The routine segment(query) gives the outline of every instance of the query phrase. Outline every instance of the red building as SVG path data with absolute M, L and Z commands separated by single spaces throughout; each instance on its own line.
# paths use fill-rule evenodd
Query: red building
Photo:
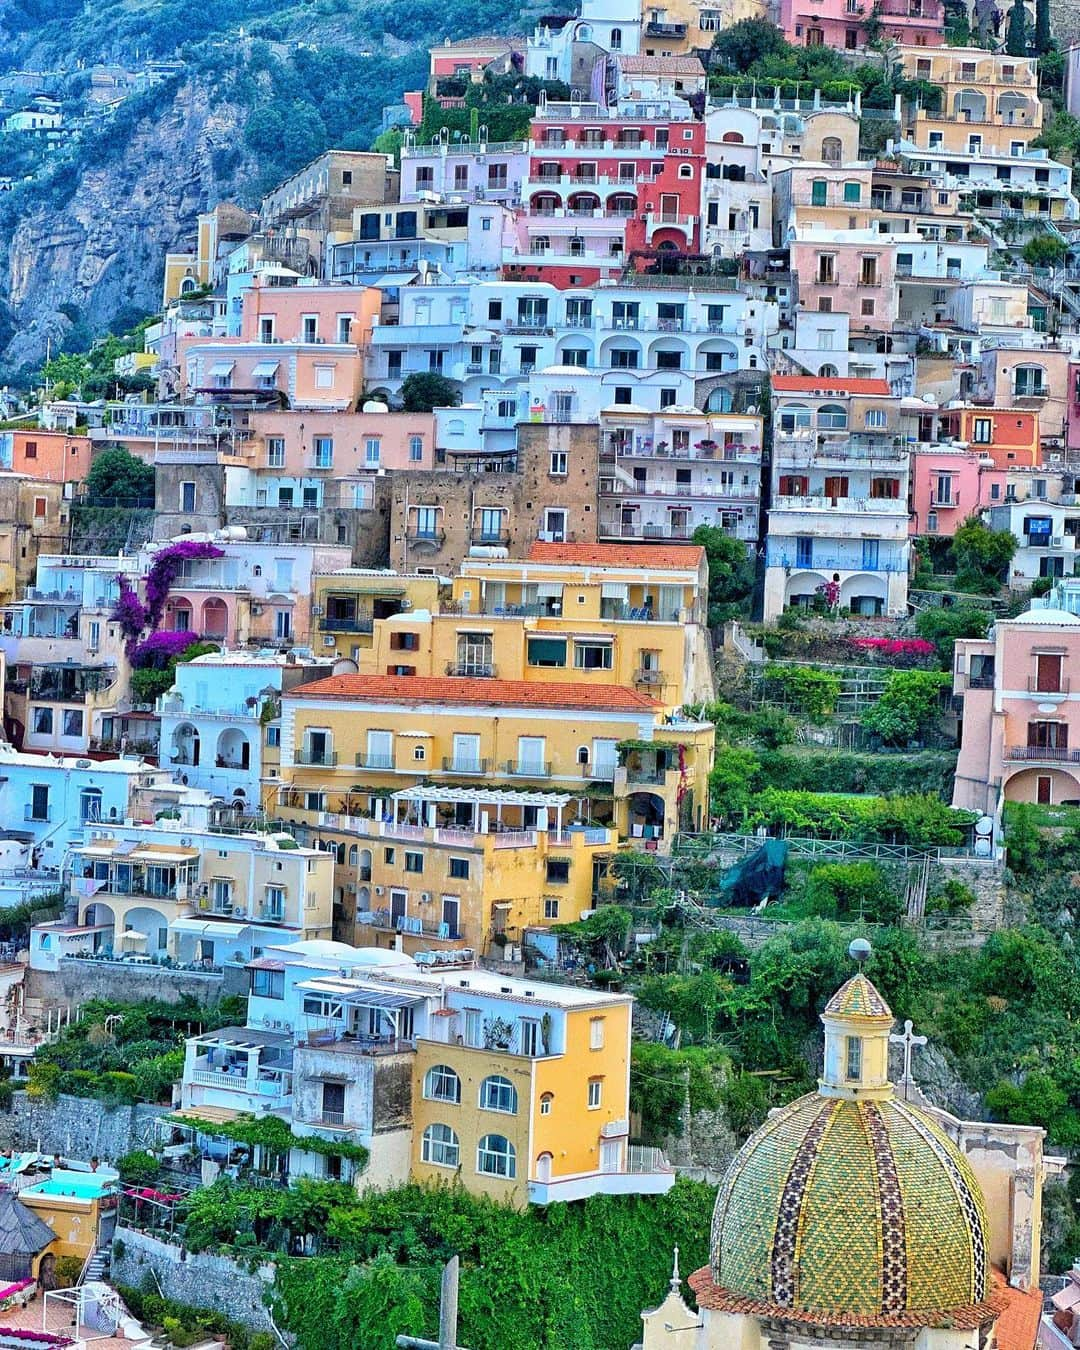
M 696 253 L 701 247 L 701 204 L 705 167 L 705 124 L 685 112 L 685 102 L 637 104 L 644 117 L 593 103 L 541 105 L 531 127 L 529 177 L 522 185 L 523 203 L 517 217 L 517 249 L 504 268 L 508 279 L 544 280 L 562 288 L 618 277 L 635 254 L 652 250 Z

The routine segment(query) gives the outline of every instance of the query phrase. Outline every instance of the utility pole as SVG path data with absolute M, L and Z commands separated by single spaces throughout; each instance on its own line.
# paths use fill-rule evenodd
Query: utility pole
M 457 1342 L 458 1295 L 460 1260 L 456 1254 L 444 1265 L 441 1281 L 438 1341 L 433 1341 L 402 1334 L 396 1337 L 396 1346 L 404 1350 L 467 1350 Z

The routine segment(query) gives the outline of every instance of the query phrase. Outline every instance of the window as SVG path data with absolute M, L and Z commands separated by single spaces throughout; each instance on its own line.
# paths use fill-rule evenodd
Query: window
M 48 505 L 47 498 L 38 496 L 34 498 L 34 518 L 38 520 L 44 520 L 47 515 L 47 507 Z
M 63 711 L 63 727 L 62 734 L 67 737 L 81 737 L 83 733 L 83 721 L 84 715 L 82 709 L 68 709 Z
M 196 505 L 196 485 L 194 481 L 182 481 L 180 484 L 180 502 L 179 509 L 183 512 L 194 512 Z
M 256 969 L 251 972 L 251 995 L 275 999 L 284 999 L 284 971 Z
M 828 185 L 826 180 L 813 180 L 811 186 L 811 205 L 816 206 L 826 206 Z
M 865 425 L 868 430 L 879 429 L 885 429 L 887 425 L 887 411 L 883 409 L 869 409 L 865 415 Z
M 609 643 L 593 643 L 575 642 L 574 651 L 574 665 L 576 669 L 595 670 L 610 670 L 613 666 L 613 645 Z
M 389 866 L 394 865 L 395 862 L 396 852 L 393 847 L 386 847 L 384 850 L 384 863 Z
M 865 299 L 861 300 L 860 313 L 862 317 L 871 317 L 875 314 L 876 304 L 875 300 L 871 299 Z
M 48 785 L 34 784 L 31 788 L 31 802 L 29 808 L 29 820 L 43 822 L 50 820 L 49 795 L 49 789 Z
M 284 918 L 285 904 L 285 891 L 283 887 L 268 885 L 265 889 L 265 897 L 263 909 L 263 918 L 280 921 Z
M 796 565 L 800 567 L 813 567 L 813 536 L 797 536 L 796 541 Z
M 492 1075 L 483 1080 L 480 1087 L 479 1101 L 480 1109 L 515 1114 L 518 1108 L 518 1098 L 516 1089 L 509 1079 L 499 1075 Z
M 452 1128 L 444 1124 L 435 1123 L 425 1129 L 422 1138 L 422 1161 L 434 1165 L 455 1168 L 460 1165 L 460 1147 L 458 1137 Z
M 424 869 L 424 858 L 422 853 L 406 851 L 404 855 L 404 868 L 407 873 L 422 874 Z
M 459 1104 L 461 1100 L 461 1082 L 459 1076 L 451 1067 L 444 1064 L 437 1064 L 430 1067 L 424 1077 L 423 1096 L 427 1099 Z
M 988 444 L 992 442 L 993 436 L 993 421 L 989 418 L 974 418 L 973 441 L 978 444 Z
M 547 1092 L 541 1095 L 540 1102 L 540 1114 L 546 1116 L 552 1114 L 553 1098 L 553 1093 Z
M 510 1180 L 516 1177 L 516 1156 L 514 1147 L 504 1136 L 489 1133 L 480 1139 L 477 1155 L 477 1172 L 483 1175 L 488 1175 Z
M 567 644 L 565 639 L 545 638 L 528 638 L 527 643 L 527 658 L 529 666 L 564 668 L 567 663 Z
M 314 467 L 322 469 L 328 469 L 333 467 L 333 438 L 320 436 L 313 439 L 314 460 Z
M 570 861 L 566 858 L 549 857 L 546 861 L 546 879 L 548 883 L 559 884 L 569 883 Z
M 559 900 L 549 897 L 544 899 L 544 916 L 545 920 L 557 920 L 559 916 Z
M 46 707 L 35 707 L 33 711 L 33 728 L 35 734 L 51 735 L 53 731 L 53 709 Z
M 1036 366 L 1018 366 L 1015 371 L 1014 380 L 1014 392 L 1016 397 L 1040 397 L 1045 396 L 1044 373 L 1043 368 Z
M 590 1020 L 590 1050 L 596 1051 L 604 1048 L 605 1038 L 605 1018 L 601 1017 L 595 1017 Z
M 275 624 L 275 639 L 280 640 L 285 640 L 292 637 L 291 611 L 277 608 L 274 612 Z
M 452 857 L 449 860 L 448 874 L 450 878 L 455 879 L 468 880 L 470 872 L 470 863 L 468 858 Z
M 857 1080 L 861 1078 L 862 1049 L 861 1038 L 856 1036 L 847 1036 L 846 1041 L 846 1078 L 850 1080 Z
M 430 507 L 418 507 L 415 511 L 415 533 L 417 538 L 424 539 L 436 539 L 438 530 L 438 508 Z
M 589 1110 L 599 1109 L 602 1103 L 602 1079 L 595 1078 L 588 1081 L 587 1092 L 587 1106 Z
M 550 458 L 550 467 L 549 471 L 552 476 L 566 476 L 568 471 L 568 456 L 566 452 L 560 451 L 556 452 L 552 452 Z
M 423 440 L 421 436 L 414 435 L 409 438 L 409 456 L 410 462 L 420 462 L 423 457 Z
M 855 203 L 859 203 L 861 198 L 861 184 L 858 182 L 849 181 L 844 183 L 843 196 L 844 202 L 850 204 Z
M 365 468 L 379 468 L 381 457 L 381 439 L 378 437 L 367 437 L 365 440 Z
M 285 441 L 283 437 L 267 437 L 266 442 L 267 468 L 283 468 L 285 464 Z
M 37 441 L 26 441 L 24 449 L 24 454 L 26 459 L 36 459 L 38 450 Z

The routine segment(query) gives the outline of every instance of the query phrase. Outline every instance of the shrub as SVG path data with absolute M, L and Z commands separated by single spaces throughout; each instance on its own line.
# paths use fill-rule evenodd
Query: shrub
M 83 1266 L 83 1259 L 74 1255 L 64 1255 L 57 1258 L 55 1266 L 56 1287 L 63 1289 L 73 1287 L 77 1282 Z
M 927 730 L 939 715 L 941 691 L 951 682 L 951 676 L 945 672 L 908 670 L 890 672 L 882 695 L 862 717 L 862 725 L 877 735 L 889 746 L 906 746 Z
M 840 919 L 856 917 L 872 922 L 895 923 L 905 910 L 902 894 L 877 864 L 869 861 L 850 863 L 827 863 L 814 868 L 807 881 L 805 892 L 809 913 L 823 918 Z
M 847 794 L 907 794 L 933 792 L 946 801 L 951 799 L 956 759 L 954 751 L 925 751 L 909 754 L 879 754 L 840 751 L 799 749 L 794 751 L 763 751 L 760 755 L 760 784 L 784 789 Z
M 841 688 L 840 676 L 807 666 L 786 666 L 770 663 L 764 667 L 763 675 L 767 692 L 770 696 L 790 705 L 814 722 L 821 721 L 834 710 Z
M 122 1183 L 133 1186 L 151 1186 L 157 1180 L 161 1170 L 159 1161 L 154 1155 L 144 1150 L 133 1150 L 118 1159 L 116 1164 Z

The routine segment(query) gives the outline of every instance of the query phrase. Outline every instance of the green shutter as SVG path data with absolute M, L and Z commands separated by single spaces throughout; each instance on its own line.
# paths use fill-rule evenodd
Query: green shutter
M 567 663 L 567 645 L 565 639 L 545 638 L 529 638 L 528 643 L 528 665 L 533 666 L 565 667 Z

